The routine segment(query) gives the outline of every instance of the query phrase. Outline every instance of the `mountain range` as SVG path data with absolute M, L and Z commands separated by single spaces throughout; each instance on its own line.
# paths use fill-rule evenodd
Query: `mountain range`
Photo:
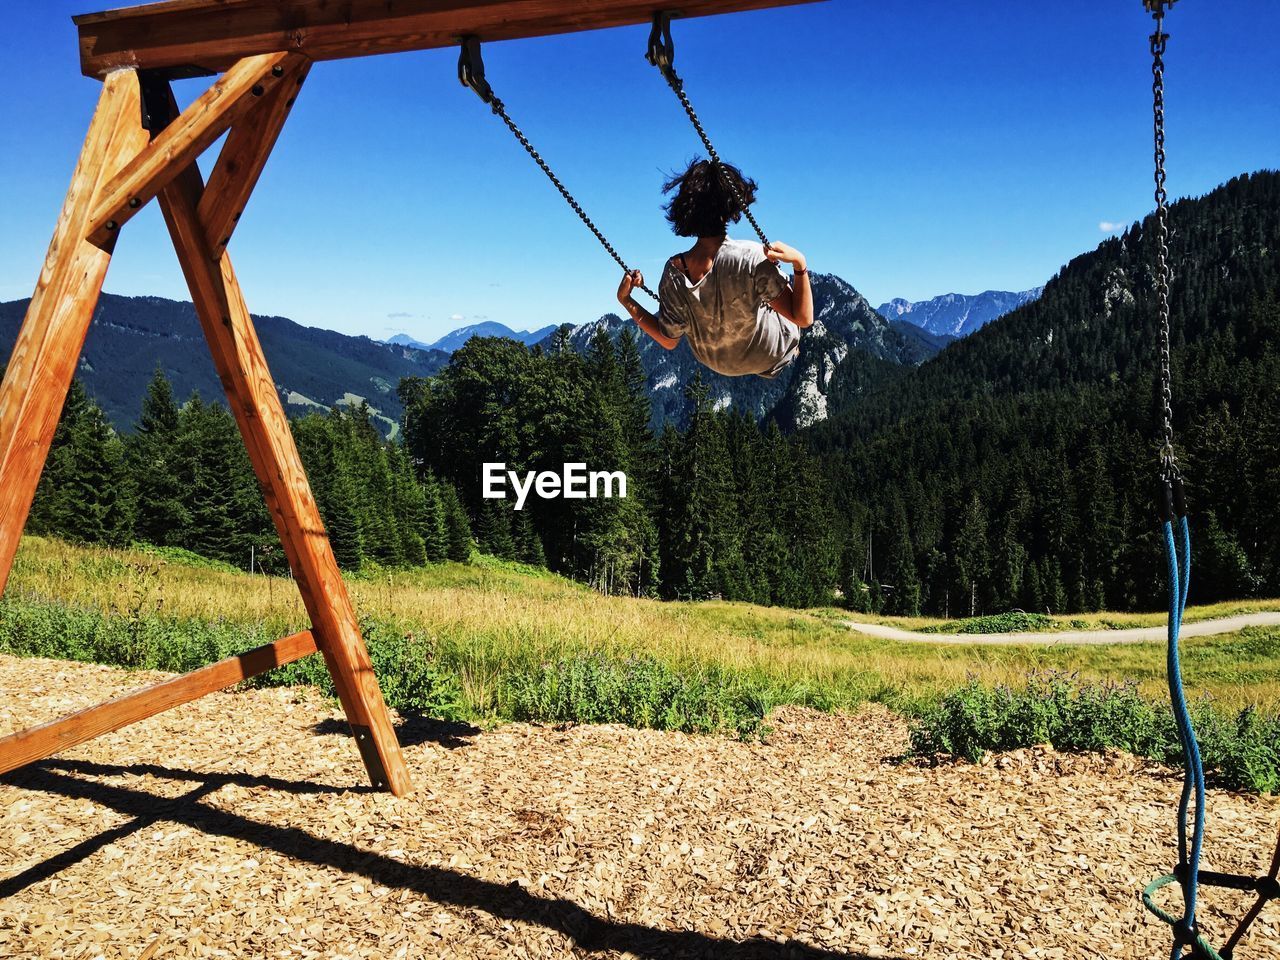
M 669 421 L 682 426 L 687 411 L 683 388 L 699 371 L 716 408 L 737 410 L 756 418 L 775 417 L 785 429 L 796 429 L 819 421 L 826 417 L 832 374 L 843 363 L 874 370 L 873 381 L 904 373 L 935 355 L 951 338 L 937 337 L 908 324 L 894 325 L 881 316 L 853 286 L 835 275 L 814 273 L 812 279 L 815 310 L 815 324 L 801 336 L 799 357 L 772 381 L 757 377 L 724 377 L 700 366 L 683 340 L 670 352 L 642 334 L 637 342 L 649 385 L 655 427 Z M 569 331 L 569 344 L 583 353 L 598 329 L 604 328 L 614 340 L 630 322 L 612 313 Z M 550 346 L 550 336 L 541 343 Z
M 157 366 L 164 370 L 181 400 L 197 391 L 204 399 L 222 401 L 224 396 L 192 304 L 155 297 L 126 297 L 104 294 L 98 303 L 76 374 L 118 430 L 128 430 L 137 417 L 146 386 Z M 433 375 L 449 361 L 447 352 L 396 345 L 301 325 L 280 316 L 254 316 L 255 325 L 276 384 L 289 413 L 367 401 L 382 429 L 392 436 L 404 412 L 396 391 L 402 377 Z M 8 360 L 29 300 L 0 303 L 0 356 Z
M 403 346 L 428 351 L 434 350 L 452 354 L 474 336 L 503 337 L 519 341 L 531 346 L 543 340 L 557 329 L 555 325 L 550 325 L 535 331 L 517 331 L 501 323 L 493 321 L 486 321 L 466 326 L 454 330 L 432 343 L 427 344 L 417 340 L 404 333 L 394 335 L 385 342 L 392 345 Z
M 903 299 L 894 299 L 878 307 L 878 312 L 892 322 L 908 322 L 930 334 L 960 338 L 980 329 L 988 323 L 1040 297 L 1044 289 L 1042 285 L 1022 292 L 993 291 L 989 290 L 976 295 L 946 294 L 927 300 L 914 302 Z
M 684 385 L 700 370 L 718 407 L 737 409 L 757 418 L 773 415 L 787 428 L 803 427 L 826 417 L 833 371 L 843 363 L 842 403 L 870 383 L 901 374 L 935 355 L 954 338 L 930 333 L 904 321 L 888 322 L 851 284 L 831 274 L 813 274 L 816 323 L 802 336 L 799 358 L 772 381 L 755 377 L 727 378 L 701 368 L 684 343 L 668 352 L 644 335 L 638 341 L 652 396 L 654 425 L 684 422 Z M 471 336 L 507 336 L 529 345 L 549 346 L 556 327 L 524 332 L 490 321 L 461 328 L 428 345 L 402 333 L 384 342 L 301 325 L 283 317 L 256 316 L 255 323 L 280 394 L 290 413 L 367 401 L 384 432 L 393 436 L 404 410 L 395 391 L 402 377 L 434 375 Z M 165 371 L 180 399 L 197 392 L 206 400 L 222 401 L 223 391 L 204 346 L 203 335 L 191 303 L 155 297 L 124 297 L 104 293 L 95 313 L 77 374 L 118 430 L 128 430 L 137 416 L 146 385 L 158 365 Z M 12 349 L 28 300 L 0 303 L 0 350 L 6 358 Z M 570 328 L 569 343 L 583 351 L 601 325 L 615 338 L 630 321 L 609 313 L 595 321 Z

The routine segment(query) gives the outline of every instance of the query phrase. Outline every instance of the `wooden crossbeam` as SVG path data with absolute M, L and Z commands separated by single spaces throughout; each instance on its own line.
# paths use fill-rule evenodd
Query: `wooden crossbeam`
M 0 774 L 37 762 L 102 735 L 176 707 L 316 652 L 317 647 L 312 632 L 304 631 L 188 673 L 130 693 L 48 723 L 0 738 Z
M 244 59 L 233 66 L 186 110 L 161 132 L 118 174 L 106 185 L 95 207 L 88 233 L 90 241 L 101 246 L 112 243 L 124 224 L 163 189 L 170 180 L 191 163 L 272 90 L 284 85 L 287 66 L 295 66 L 296 54 L 270 53 Z
M 684 18 L 792 5 L 815 0 L 685 0 L 668 8 L 651 0 L 341 0 L 172 0 L 75 17 L 79 31 L 82 72 L 99 78 L 119 68 L 223 70 L 242 57 L 281 51 L 298 51 L 317 61 L 452 46 L 464 35 L 476 35 L 487 42 L 648 23 L 656 11 L 670 8 Z

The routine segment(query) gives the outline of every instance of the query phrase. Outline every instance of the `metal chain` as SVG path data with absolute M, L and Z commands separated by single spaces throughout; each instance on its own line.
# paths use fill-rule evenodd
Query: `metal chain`
M 1170 291 L 1171 266 L 1169 260 L 1168 198 L 1166 189 L 1165 112 L 1164 85 L 1164 56 L 1169 37 L 1163 30 L 1165 5 L 1157 1 L 1154 12 L 1156 28 L 1149 41 L 1152 55 L 1154 142 L 1154 173 L 1156 212 L 1156 286 L 1159 335 L 1160 392 L 1161 418 L 1160 437 L 1160 468 L 1162 478 L 1169 481 L 1179 478 L 1180 472 L 1174 448 L 1172 397 Z
M 596 238 L 613 260 L 629 275 L 633 272 L 630 268 L 564 185 L 507 112 L 504 103 L 494 92 L 486 78 L 479 38 L 473 35 L 462 38 L 458 67 L 459 80 L 479 96 L 504 123 L 520 144 L 543 172 L 575 213 Z M 638 284 L 640 288 L 657 302 L 658 296 L 646 285 Z
M 729 190 L 738 208 L 748 221 L 766 249 L 771 245 L 761 227 L 745 203 L 732 178 L 728 174 L 718 154 L 684 90 L 683 80 L 676 74 L 674 67 L 670 67 L 662 71 L 670 87 L 675 92 L 707 151 L 710 161 L 719 172 L 723 183 Z
M 571 208 L 617 264 L 628 274 L 633 272 L 616 250 L 549 166 L 516 123 L 512 119 L 507 112 L 503 101 L 495 95 L 491 101 L 492 111 L 500 118 L 558 191 Z M 656 293 L 643 283 L 638 287 L 655 300 L 659 299 Z
M 739 191 L 727 171 L 684 89 L 684 83 L 674 68 L 674 46 L 670 31 L 671 13 L 660 12 L 654 15 L 646 59 L 659 69 L 667 83 L 676 95 L 705 148 L 711 163 L 717 169 L 724 185 L 728 188 L 741 214 L 746 217 L 764 247 L 768 248 L 770 244 L 764 232 L 744 201 Z

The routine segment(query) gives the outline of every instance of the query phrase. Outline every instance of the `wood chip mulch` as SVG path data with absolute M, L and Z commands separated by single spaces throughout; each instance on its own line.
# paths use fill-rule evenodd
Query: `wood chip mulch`
M 906 723 L 880 708 L 840 717 L 790 707 L 776 712 L 765 744 L 603 726 L 556 729 L 514 724 L 485 734 L 465 727 L 406 720 L 401 731 L 417 790 L 406 799 L 370 792 L 336 707 L 308 689 L 218 693 L 0 780 L 0 957 L 111 958 L 707 957 L 745 959 L 1167 957 L 1167 931 L 1139 905 L 1139 888 L 1170 865 L 1178 781 L 1171 772 L 1123 755 L 1066 756 L 1041 747 L 996 757 L 983 765 L 894 763 L 906 745 Z M 58 716 L 158 678 L 87 665 L 0 657 L 0 734 Z M 1214 792 L 1206 868 L 1258 873 L 1268 864 L 1280 815 L 1278 801 Z M 1236 958 L 1280 958 L 1280 905 L 1271 905 Z M 1247 907 L 1246 898 L 1214 891 L 1207 894 L 1202 922 L 1216 936 Z

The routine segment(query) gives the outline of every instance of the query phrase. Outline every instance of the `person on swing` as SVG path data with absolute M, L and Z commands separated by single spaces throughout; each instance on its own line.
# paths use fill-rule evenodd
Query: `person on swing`
M 756 375 L 772 379 L 797 356 L 801 331 L 813 323 L 813 306 L 809 275 L 804 254 L 789 245 L 772 240 L 767 248 L 760 243 L 728 239 L 727 227 L 740 219 L 743 211 L 727 181 L 731 181 L 745 207 L 754 203 L 757 184 L 731 165 L 695 159 L 685 171 L 664 184 L 663 194 L 675 193 L 664 209 L 675 234 L 696 239 L 692 247 L 667 261 L 658 290 L 660 305 L 656 316 L 632 298 L 633 290 L 645 282 L 640 271 L 625 273 L 617 292 L 618 300 L 637 324 L 659 344 L 670 351 L 685 336 L 697 361 L 726 376 Z M 781 264 L 793 266 L 790 282 L 783 273 Z

